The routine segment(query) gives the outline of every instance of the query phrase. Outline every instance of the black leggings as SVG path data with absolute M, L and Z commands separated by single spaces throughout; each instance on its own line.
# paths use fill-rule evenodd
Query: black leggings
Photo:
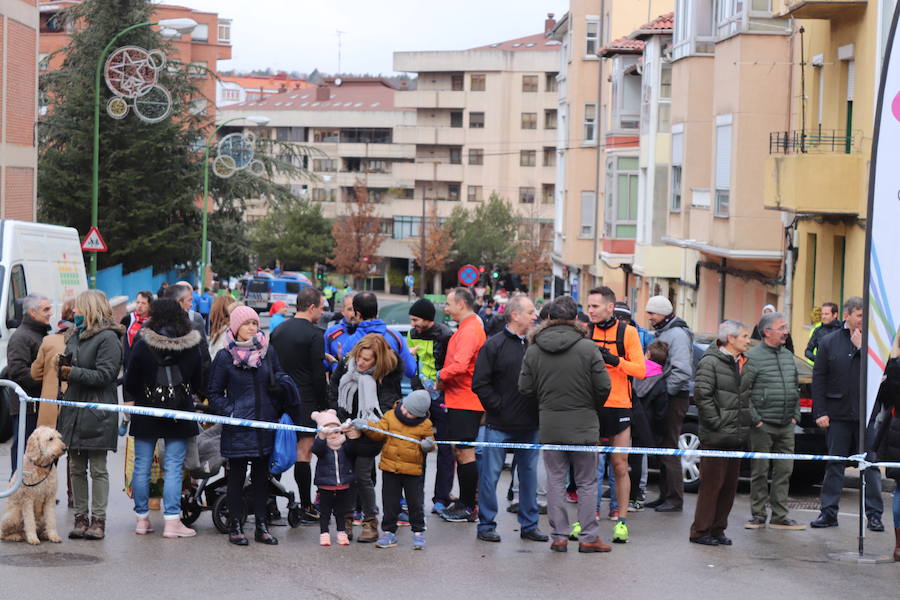
M 320 533 L 328 533 L 330 520 L 333 514 L 337 531 L 344 531 L 344 519 L 352 509 L 352 505 L 354 498 L 354 494 L 351 488 L 336 490 L 331 490 L 318 488 L 319 498 L 320 528 Z
M 269 457 L 241 457 L 229 459 L 229 467 L 227 479 L 227 499 L 230 518 L 235 519 L 244 512 L 243 490 L 248 463 L 250 467 L 253 507 L 256 523 L 261 524 L 266 522 L 266 507 L 269 489 L 268 484 L 268 473 Z

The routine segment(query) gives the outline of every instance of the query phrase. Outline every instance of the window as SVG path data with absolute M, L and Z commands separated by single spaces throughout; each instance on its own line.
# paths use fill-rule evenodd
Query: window
M 613 70 L 611 90 L 612 100 L 612 111 L 613 129 L 628 130 L 638 129 L 640 125 L 641 103 L 641 77 L 634 68 L 637 62 L 637 57 L 629 55 L 627 56 L 618 56 L 613 59 Z
M 467 197 L 469 202 L 481 202 L 483 198 L 483 186 L 468 185 L 467 188 Z
M 547 167 L 551 167 L 556 166 L 556 148 L 551 146 L 544 146 L 543 149 L 543 166 Z
M 454 147 L 449 149 L 449 160 L 450 164 L 462 164 L 462 149 L 458 147 Z
M 344 128 L 340 130 L 340 142 L 345 143 L 392 143 L 392 128 Z
M 731 115 L 720 115 L 716 117 L 715 195 L 714 215 L 718 217 L 729 217 L 731 166 L 732 134 L 732 122 Z
M 483 165 L 483 149 L 470 149 L 469 151 L 468 164 L 471 165 Z
M 313 141 L 321 143 L 335 143 L 339 141 L 341 133 L 339 129 L 315 129 L 313 136 Z
M 190 101 L 189 110 L 189 114 L 196 115 L 205 114 L 207 109 L 208 103 L 207 98 L 195 98 Z
M 287 142 L 306 142 L 306 128 L 302 127 L 292 127 L 275 127 L 276 138 L 278 141 Z
M 484 128 L 485 118 L 484 112 L 469 112 L 469 118 L 470 128 Z
M 598 49 L 599 31 L 599 21 L 595 20 L 590 20 L 586 22 L 585 37 L 585 56 L 595 56 Z
M 314 188 L 312 191 L 312 200 L 320 202 L 336 202 L 337 190 L 334 188 L 330 189 L 320 188 Z
M 461 73 L 451 74 L 451 90 L 456 91 L 463 91 L 464 87 L 464 75 Z
M 447 183 L 447 200 L 456 202 L 460 201 L 460 195 L 461 185 L 457 183 Z
M 638 167 L 639 159 L 635 157 L 618 157 L 610 159 L 607 165 L 607 176 L 605 226 L 605 235 L 611 237 L 619 239 L 635 239 L 637 230 L 638 180 L 639 182 Z
M 209 28 L 207 24 L 197 24 L 191 33 L 191 39 L 194 41 L 207 42 L 209 37 Z
M 520 166 L 527 167 L 531 167 L 536 165 L 536 151 L 532 150 L 520 150 Z
M 677 124 L 673 129 L 672 135 L 671 182 L 670 210 L 674 212 L 680 211 L 682 207 L 682 175 L 683 153 L 683 124 Z
M 10 278 L 8 300 L 7 311 L 8 319 L 16 314 L 16 304 L 21 304 L 22 300 L 28 295 L 24 267 L 20 264 L 15 264 L 10 271 Z M 24 316 L 24 306 L 20 313 Z
M 522 80 L 522 92 L 538 92 L 538 75 L 523 75 Z
M 579 237 L 593 237 L 594 233 L 594 227 L 596 219 L 595 215 L 596 207 L 595 191 L 581 191 L 581 212 L 580 210 L 581 223 Z
M 724 37 L 738 32 L 741 24 L 744 0 L 715 0 L 715 9 L 716 31 L 718 36 Z
M 557 109 L 545 109 L 544 112 L 545 119 L 544 120 L 544 129 L 557 129 Z
M 295 196 L 299 198 L 308 198 L 308 186 L 301 184 L 290 184 L 291 193 Z
M 486 87 L 486 78 L 485 74 L 480 74 L 474 73 L 470 75 L 470 91 L 485 91 Z
M 187 71 L 191 77 L 204 78 L 207 76 L 208 66 L 206 61 L 193 61 L 188 64 Z
M 714 50 L 713 15 L 713 0 L 676 0 L 675 13 L 679 16 L 675 19 L 673 37 L 673 60 L 693 55 L 712 54 Z
M 537 123 L 537 113 L 527 113 L 523 112 L 521 115 L 521 129 L 536 129 Z
M 557 79 L 558 73 L 554 72 L 546 72 L 545 75 L 545 91 L 550 92 L 554 92 L 558 91 L 558 83 Z
M 554 204 L 555 200 L 555 184 L 542 184 L 542 204 Z
M 534 204 L 535 188 L 529 186 L 527 187 L 519 187 L 519 202 L 525 204 Z
M 39 57 L 38 67 L 40 71 L 46 71 L 49 69 L 50 55 L 46 53 L 41 53 Z
M 218 26 L 218 42 L 225 44 L 230 44 L 231 21 L 219 21 Z
M 366 159 L 363 162 L 362 170 L 367 173 L 389 173 L 390 171 L 387 161 L 381 160 Z
M 455 128 L 463 128 L 463 111 L 450 111 L 450 127 Z
M 596 142 L 596 118 L 597 104 L 584 104 L 584 127 L 583 142 Z
M 405 239 L 420 236 L 420 231 L 421 217 L 409 216 L 395 216 L 393 219 L 393 228 L 392 235 L 393 239 Z
M 313 159 L 313 171 L 318 172 L 337 172 L 337 159 Z

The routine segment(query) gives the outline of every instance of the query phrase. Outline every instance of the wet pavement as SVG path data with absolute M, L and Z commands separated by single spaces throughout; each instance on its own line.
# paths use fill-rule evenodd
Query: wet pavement
M 703 547 L 687 541 L 696 496 L 687 494 L 684 513 L 661 514 L 650 511 L 629 514 L 631 542 L 615 546 L 610 554 L 578 554 L 576 543 L 570 543 L 568 554 L 549 553 L 548 544 L 520 540 L 515 516 L 502 511 L 498 519 L 501 544 L 476 541 L 474 524 L 451 524 L 429 515 L 426 551 L 413 552 L 409 528 L 401 528 L 398 547 L 384 550 L 354 542 L 350 547 L 319 548 L 317 526 L 272 528 L 281 543 L 275 548 L 252 543 L 247 547 L 233 547 L 213 526 L 208 512 L 196 522 L 197 538 L 177 540 L 162 539 L 162 515 L 151 513 L 157 533 L 136 537 L 131 502 L 122 491 L 124 457 L 122 450 L 110 456 L 111 493 L 105 541 L 70 541 L 33 547 L 23 543 L 0 543 L 0 598 L 139 599 L 206 597 L 223 598 L 417 598 L 536 598 L 578 597 L 630 599 L 659 597 L 734 598 L 895 598 L 900 596 L 900 564 L 857 565 L 830 560 L 827 554 L 856 550 L 857 492 L 849 489 L 843 498 L 840 528 L 802 531 L 744 530 L 741 523 L 749 516 L 746 483 L 737 497 L 728 534 L 735 541 L 732 547 Z M 793 509 L 792 516 L 803 523 L 816 517 L 815 489 L 792 492 Z M 885 515 L 887 533 L 867 533 L 867 552 L 888 554 L 894 545 L 890 512 Z M 65 490 L 60 488 L 57 515 L 63 537 L 71 525 L 72 513 L 64 507 Z M 0 477 L 8 477 L 8 444 L 0 447 Z M 613 523 L 605 520 L 601 524 L 602 539 L 609 541 Z M 506 490 L 509 474 L 504 472 L 499 489 Z M 548 532 L 546 516 L 540 526 Z

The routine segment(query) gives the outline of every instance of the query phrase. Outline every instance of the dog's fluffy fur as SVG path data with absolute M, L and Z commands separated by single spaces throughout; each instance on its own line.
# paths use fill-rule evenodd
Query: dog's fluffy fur
M 27 441 L 22 468 L 24 472 L 23 485 L 8 499 L 0 526 L 0 539 L 7 541 L 26 541 L 30 544 L 39 544 L 41 539 L 57 543 L 62 541 L 57 530 L 55 514 L 55 505 L 57 486 L 57 470 L 55 464 L 56 459 L 67 450 L 58 431 L 49 427 L 42 426 L 37 428 Z

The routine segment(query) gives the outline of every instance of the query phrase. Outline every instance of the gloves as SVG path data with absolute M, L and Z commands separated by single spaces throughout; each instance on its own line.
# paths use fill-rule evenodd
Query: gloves
M 368 427 L 368 421 L 365 419 L 360 417 L 360 418 L 353 419 L 351 423 L 353 427 L 357 429 L 362 430 Z
M 429 453 L 435 449 L 435 444 L 432 438 L 423 438 L 419 443 L 421 448 L 424 453 Z
M 613 367 L 618 367 L 621 358 L 613 354 L 605 347 L 600 347 L 600 351 L 603 357 L 605 363 Z

